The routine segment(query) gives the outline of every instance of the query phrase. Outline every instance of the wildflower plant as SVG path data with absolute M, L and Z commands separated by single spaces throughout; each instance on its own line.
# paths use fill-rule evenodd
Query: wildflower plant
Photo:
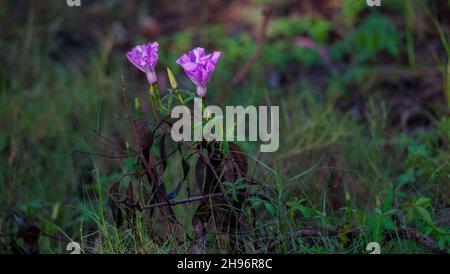
M 134 110 L 129 107 L 129 102 L 124 84 L 122 91 L 133 138 L 124 152 L 124 158 L 132 158 L 136 164 L 133 175 L 124 176 L 129 180 L 125 193 L 121 194 L 119 181 L 111 185 L 109 192 L 111 211 L 117 227 L 124 226 L 124 215 L 129 229 L 136 229 L 136 218 L 141 214 L 146 220 L 150 230 L 155 232 L 155 237 L 174 237 L 180 245 L 190 239 L 190 251 L 194 253 L 204 253 L 208 234 L 208 223 L 213 220 L 215 234 L 224 233 L 228 235 L 230 248 L 235 251 L 240 242 L 236 233 L 245 222 L 240 211 L 244 206 L 248 191 L 247 187 L 251 181 L 247 176 L 247 158 L 237 144 L 229 142 L 180 140 L 179 142 L 169 143 L 173 121 L 170 115 L 171 109 L 178 104 L 188 108 L 194 105 L 197 97 L 201 98 L 202 110 L 206 101 L 207 86 L 222 54 L 218 50 L 206 55 L 204 48 L 198 47 L 180 57 L 176 63 L 182 66 L 186 74 L 196 86 L 196 93 L 180 88 L 171 70 L 167 67 L 167 76 L 171 86 L 164 95 L 160 94 L 156 73 L 159 46 L 157 42 L 137 46 L 127 53 L 128 60 L 137 68 L 146 74 L 149 85 L 149 99 L 152 118 L 146 116 L 138 99 L 134 100 Z M 194 233 L 193 237 L 186 234 L 187 229 L 181 225 L 173 209 L 174 205 L 196 202 L 201 202 L 193 215 L 192 224 Z M 171 159 L 178 155 L 181 160 L 180 166 L 183 174 L 181 180 L 171 184 L 176 186 L 169 192 L 169 183 L 165 182 L 164 174 Z M 204 122 L 211 117 L 205 117 L 202 112 L 199 123 Z M 187 198 L 180 198 L 183 188 L 187 193 Z M 190 177 L 194 177 L 195 185 L 190 184 Z M 159 218 L 155 217 L 159 210 Z M 168 147 L 174 149 L 169 152 Z M 161 230 L 156 232 L 158 226 Z M 195 168 L 190 168 L 193 163 Z M 191 170 L 195 170 L 191 176 Z

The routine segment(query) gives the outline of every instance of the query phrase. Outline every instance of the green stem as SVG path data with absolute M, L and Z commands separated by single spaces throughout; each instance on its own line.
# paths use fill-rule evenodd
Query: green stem
M 150 101 L 151 105 L 151 109 L 154 116 L 156 119 L 158 116 L 156 110 L 155 104 L 154 101 L 155 100 L 154 97 L 155 96 L 154 93 L 154 85 L 150 85 L 149 90 Z
M 183 106 L 186 106 L 186 104 L 183 99 L 179 91 L 179 89 L 177 89 L 176 88 L 175 93 L 178 98 L 178 99 Z

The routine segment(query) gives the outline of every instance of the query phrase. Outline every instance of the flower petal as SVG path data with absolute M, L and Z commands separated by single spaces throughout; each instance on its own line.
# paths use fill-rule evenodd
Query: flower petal
M 198 47 L 184 54 L 177 59 L 176 63 L 182 66 L 187 76 L 199 87 L 207 88 L 206 86 L 211 77 L 212 74 L 215 69 L 216 65 L 220 58 L 221 54 L 220 52 L 216 51 L 210 54 L 206 55 L 204 48 Z
M 130 62 L 140 70 L 147 73 L 149 71 L 154 70 L 158 60 L 158 50 L 159 46 L 158 42 L 148 43 L 149 44 L 138 45 L 130 51 L 126 55 Z

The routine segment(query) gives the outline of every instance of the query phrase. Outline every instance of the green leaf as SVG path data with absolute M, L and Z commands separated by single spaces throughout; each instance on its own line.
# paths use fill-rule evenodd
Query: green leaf
M 431 215 L 429 213 L 425 208 L 421 207 L 416 207 L 416 208 L 418 212 L 425 221 L 430 225 L 434 227 L 434 226 Z
M 255 208 L 261 205 L 263 202 L 260 198 L 254 197 L 250 197 L 249 200 L 250 202 L 252 207 Z
M 399 211 L 396 209 L 391 209 L 389 210 L 384 212 L 383 215 L 386 216 L 391 216 L 397 213 Z
M 273 216 L 277 215 L 276 214 L 276 210 L 275 207 L 271 204 L 267 202 L 264 204 L 267 211 Z
M 312 214 L 311 211 L 312 210 L 301 205 L 300 208 L 300 210 L 302 214 L 305 218 L 309 218 Z
M 422 197 L 418 199 L 415 204 L 417 205 L 415 206 L 422 207 L 427 205 L 431 205 L 431 200 L 430 198 Z

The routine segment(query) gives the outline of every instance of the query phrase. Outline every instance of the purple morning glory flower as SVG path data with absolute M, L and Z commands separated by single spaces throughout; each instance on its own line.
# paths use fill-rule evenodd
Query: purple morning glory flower
M 156 41 L 152 43 L 145 44 L 143 45 L 139 45 L 135 47 L 127 53 L 127 57 L 132 64 L 145 73 L 150 84 L 153 84 L 157 82 L 157 77 L 155 71 L 155 67 L 158 60 L 158 49 L 159 45 Z
M 196 84 L 197 88 L 197 94 L 201 99 L 205 96 L 207 91 L 206 86 L 211 77 L 212 74 L 215 69 L 221 55 L 221 52 L 215 51 L 213 53 L 206 55 L 204 48 L 197 47 L 191 51 L 187 54 L 182 55 L 176 62 L 178 64 L 182 66 L 185 72 L 190 79 Z

